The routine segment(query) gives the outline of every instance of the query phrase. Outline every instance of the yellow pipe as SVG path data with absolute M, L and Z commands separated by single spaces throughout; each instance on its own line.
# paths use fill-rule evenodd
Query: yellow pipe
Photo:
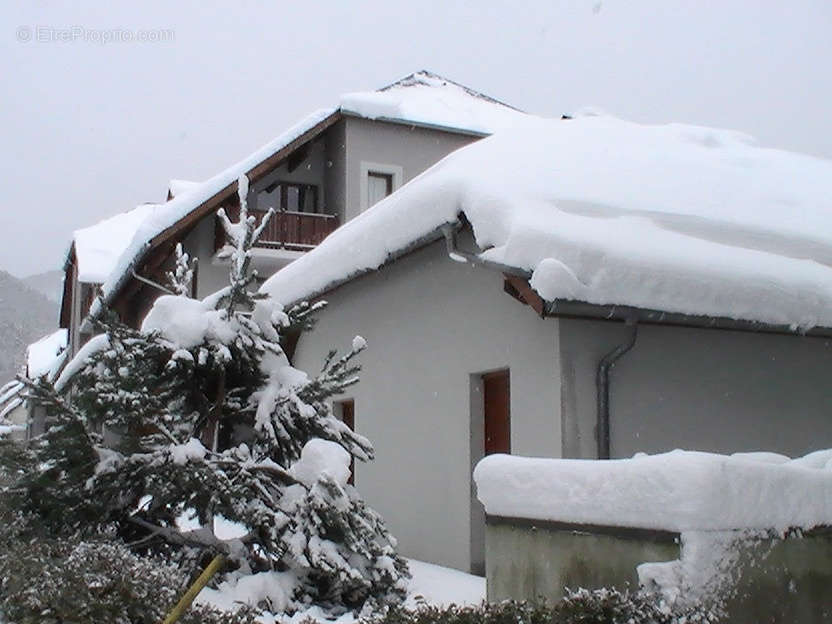
M 166 617 L 163 624 L 174 624 L 187 610 L 202 589 L 222 566 L 225 560 L 224 555 L 220 554 L 214 557 L 214 558 Z

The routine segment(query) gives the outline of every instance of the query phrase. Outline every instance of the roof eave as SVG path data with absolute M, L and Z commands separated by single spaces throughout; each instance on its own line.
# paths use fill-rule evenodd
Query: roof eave
M 235 180 L 224 187 L 197 206 L 187 215 L 152 238 L 137 255 L 131 263 L 129 269 L 119 276 L 115 286 L 102 301 L 103 305 L 95 311 L 100 313 L 101 308 L 108 307 L 118 298 L 129 281 L 133 273 L 142 263 L 149 251 L 157 247 L 203 218 L 213 209 L 219 206 L 223 201 L 237 192 L 237 181 Z M 342 118 L 341 110 L 336 110 L 285 146 L 249 169 L 246 174 L 251 181 L 255 181 L 270 171 L 301 146 L 313 140 Z
M 379 117 L 371 118 L 349 110 L 340 109 L 341 113 L 344 117 L 379 122 L 383 122 L 410 127 L 414 127 L 480 138 L 489 137 L 492 133 L 450 126 L 410 120 L 401 118 Z
M 609 304 L 603 305 L 574 300 L 559 299 L 544 303 L 544 317 L 573 318 L 619 321 L 634 321 L 644 324 L 669 325 L 686 327 L 807 336 L 832 337 L 832 328 L 819 326 L 806 329 L 783 324 L 777 324 L 726 317 L 688 314 L 622 305 Z

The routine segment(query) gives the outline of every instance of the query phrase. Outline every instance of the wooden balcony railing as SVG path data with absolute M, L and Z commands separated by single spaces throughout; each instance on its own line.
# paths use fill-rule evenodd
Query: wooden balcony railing
M 273 214 L 255 246 L 260 247 L 304 251 L 315 247 L 327 236 L 338 227 L 338 218 L 333 215 L 287 211 L 278 211 Z M 233 222 L 239 218 L 239 208 L 235 207 L 226 208 L 229 217 Z M 249 212 L 259 220 L 264 213 L 256 210 Z

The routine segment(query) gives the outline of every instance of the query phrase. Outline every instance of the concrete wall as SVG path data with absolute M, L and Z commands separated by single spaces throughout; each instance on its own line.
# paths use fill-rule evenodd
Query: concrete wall
M 559 386 L 557 321 L 544 320 L 503 292 L 501 274 L 449 260 L 441 241 L 405 257 L 379 271 L 354 281 L 326 295 L 331 305 L 320 314 L 317 329 L 301 338 L 295 356 L 294 365 L 312 373 L 319 371 L 325 353 L 332 348 L 346 350 L 357 333 L 367 338 L 369 347 L 361 357 L 361 381 L 346 398 L 354 398 L 356 430 L 369 437 L 376 447 L 376 461 L 356 466 L 356 485 L 369 504 L 382 513 L 405 555 L 465 570 L 483 556 L 484 544 L 472 543 L 472 514 L 476 524 L 479 511 L 471 502 L 471 470 L 482 453 L 482 447 L 471 449 L 472 425 L 481 442 L 482 413 L 471 407 L 480 373 L 509 367 L 511 379 L 511 451 L 522 455 L 560 456 Z
M 793 456 L 832 446 L 832 388 L 827 379 L 832 366 L 832 342 L 827 339 L 786 335 L 651 325 L 640 325 L 635 346 L 614 365 L 610 376 L 611 450 L 612 457 L 628 457 L 638 451 L 653 453 L 679 448 L 727 453 L 739 451 L 770 450 Z M 564 457 L 595 458 L 596 389 L 595 378 L 599 358 L 626 339 L 628 329 L 621 323 L 590 320 L 560 319 Z
M 453 151 L 476 140 L 476 137 L 406 125 L 374 121 L 351 117 L 346 120 L 346 140 L 347 152 L 345 177 L 346 199 L 346 220 L 353 218 L 360 212 L 361 202 L 361 161 L 403 167 L 402 183 L 406 183 Z
M 588 531 L 584 526 L 570 528 L 549 523 L 489 518 L 486 543 L 487 575 L 487 597 L 489 601 L 546 599 L 556 601 L 564 596 L 565 589 L 614 587 L 620 590 L 635 590 L 639 584 L 636 568 L 641 563 L 675 560 L 680 556 L 680 547 L 671 534 L 656 532 L 638 532 L 626 529 L 612 530 L 605 533 Z
M 634 590 L 639 586 L 637 568 L 640 563 L 673 561 L 686 556 L 673 534 L 613 527 L 591 527 L 490 517 L 487 529 L 487 596 L 489 601 L 547 599 L 556 600 L 564 596 L 564 587 L 596 589 L 607 587 Z M 699 565 L 692 580 L 702 584 L 690 588 L 683 582 L 683 592 L 694 589 L 697 601 L 705 600 L 705 605 L 723 613 L 718 621 L 736 624 L 756 624 L 763 622 L 818 624 L 829 622 L 832 612 L 829 590 L 832 579 L 832 533 L 826 528 L 782 539 L 778 536 L 753 539 L 742 531 L 719 533 L 714 544 L 731 544 L 729 552 L 721 552 L 717 568 Z M 646 590 L 657 592 L 660 588 L 651 584 Z

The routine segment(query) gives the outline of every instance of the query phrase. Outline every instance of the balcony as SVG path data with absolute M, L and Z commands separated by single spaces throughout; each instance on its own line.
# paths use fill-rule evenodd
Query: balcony
M 273 214 L 255 246 L 270 249 L 282 249 L 301 252 L 314 248 L 327 236 L 338 227 L 338 218 L 333 215 L 281 210 Z M 239 219 L 239 207 L 230 207 L 226 209 L 229 219 L 235 221 Z M 224 237 L 221 228 L 218 223 L 217 236 L 217 249 L 222 246 Z M 249 212 L 259 221 L 265 213 L 261 211 L 254 210 Z

